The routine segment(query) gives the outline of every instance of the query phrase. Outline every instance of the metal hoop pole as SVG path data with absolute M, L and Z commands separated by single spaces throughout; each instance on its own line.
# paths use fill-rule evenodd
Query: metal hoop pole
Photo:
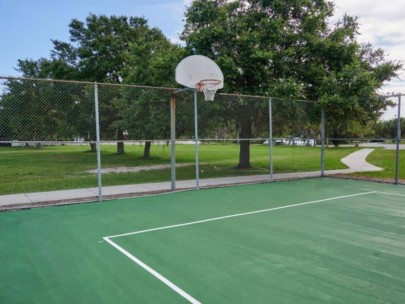
M 196 189 L 198 190 L 200 189 L 199 182 L 199 160 L 198 141 L 198 126 L 197 99 L 197 92 L 195 89 L 194 94 L 194 114 L 195 134 L 195 158 L 196 178 Z
M 175 97 L 175 93 L 173 92 L 171 96 L 170 111 L 170 135 L 171 141 L 170 139 L 171 147 L 171 191 L 175 191 L 176 189 L 176 168 L 175 137 L 176 139 L 175 130 L 175 106 L 176 102 Z

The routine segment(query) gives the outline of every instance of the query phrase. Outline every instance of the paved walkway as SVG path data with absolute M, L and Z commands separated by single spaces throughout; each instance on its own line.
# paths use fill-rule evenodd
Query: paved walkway
M 98 188 L 87 188 L 85 189 L 64 190 L 58 191 L 40 192 L 20 194 L 4 195 L 0 196 L 0 210 L 9 209 L 28 208 L 38 206 L 65 204 L 94 201 L 98 201 Z M 152 183 L 103 187 L 103 198 L 109 199 L 160 193 L 170 191 L 171 187 L 170 182 L 161 182 L 159 183 Z M 325 171 L 325 175 L 344 174 L 356 172 L 373 171 L 384 170 L 366 162 L 367 155 L 371 153 L 374 149 L 363 149 L 353 153 L 342 159 L 342 161 L 349 169 L 333 170 Z M 255 175 L 251 176 L 244 176 L 204 179 L 200 180 L 200 188 L 217 187 L 231 185 L 263 182 L 270 181 L 270 175 Z M 273 174 L 273 180 L 280 180 L 317 177 L 321 177 L 321 171 L 315 171 L 311 172 L 302 172 Z M 196 180 L 176 181 L 176 190 L 187 190 L 196 188 Z
M 389 150 L 396 150 L 396 144 L 384 143 L 360 143 L 359 145 L 360 147 L 369 148 L 383 148 Z M 405 144 L 399 144 L 399 149 L 401 150 L 405 150 Z M 353 146 L 352 144 L 351 146 Z
M 376 171 L 381 171 L 384 169 L 379 167 L 378 167 L 366 162 L 367 155 L 368 156 L 375 149 L 368 148 L 366 149 L 362 149 L 352 153 L 345 157 L 346 158 L 341 159 L 341 162 L 345 164 L 350 169 L 346 169 L 347 173 L 359 172 Z

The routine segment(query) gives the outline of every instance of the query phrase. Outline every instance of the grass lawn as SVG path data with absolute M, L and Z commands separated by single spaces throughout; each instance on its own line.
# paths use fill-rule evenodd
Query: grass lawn
M 0 147 L 0 194 L 18 193 L 94 187 L 98 184 L 96 174 L 87 171 L 96 169 L 96 154 L 89 152 L 89 145 L 77 145 L 75 146 L 44 146 L 38 149 L 21 147 Z M 103 186 L 151 182 L 170 181 L 170 147 L 163 145 L 156 145 L 152 146 L 150 159 L 143 159 L 143 146 L 137 145 L 125 145 L 125 155 L 117 155 L 115 145 L 102 145 L 102 168 L 109 168 L 145 166 L 164 164 L 168 167 L 157 170 L 145 170 L 137 172 L 103 174 Z M 269 174 L 269 147 L 264 145 L 251 145 L 251 160 L 252 168 L 243 170 L 234 168 L 238 164 L 239 152 L 239 146 L 235 144 L 205 144 L 199 146 L 200 178 L 207 178 L 242 175 L 263 174 Z M 320 170 L 320 147 L 275 146 L 273 151 L 274 173 Z M 193 164 L 195 153 L 193 145 L 177 145 L 176 150 L 176 160 L 178 164 L 186 164 L 186 166 L 178 167 L 176 171 L 178 180 L 191 179 L 195 177 L 195 168 Z M 327 148 L 325 169 L 335 169 L 346 168 L 339 160 L 357 149 L 349 148 Z
M 374 150 L 367 158 L 367 162 L 382 168 L 384 169 L 383 171 L 371 172 L 362 172 L 352 174 L 353 176 L 368 177 L 374 179 L 393 180 L 395 176 L 396 150 L 388 150 L 381 148 Z M 399 179 L 405 183 L 405 150 L 400 150 L 399 161 Z

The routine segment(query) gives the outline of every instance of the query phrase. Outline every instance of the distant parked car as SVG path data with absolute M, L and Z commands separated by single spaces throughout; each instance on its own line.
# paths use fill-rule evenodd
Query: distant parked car
M 287 139 L 283 138 L 279 139 L 273 139 L 273 145 L 286 145 L 288 143 Z M 269 145 L 269 140 L 266 140 L 262 143 L 265 145 Z
M 385 140 L 380 138 L 381 139 L 373 139 L 369 141 L 372 143 L 380 143 L 385 142 Z
M 283 138 L 279 139 L 276 139 L 275 141 L 275 145 L 286 145 L 287 143 L 287 139 Z
M 288 141 L 288 145 L 298 146 L 302 146 L 304 145 L 304 141 L 299 137 L 294 137 L 296 138 L 293 138 Z
M 305 141 L 305 145 L 308 146 L 316 146 L 316 140 L 312 139 L 308 139 Z

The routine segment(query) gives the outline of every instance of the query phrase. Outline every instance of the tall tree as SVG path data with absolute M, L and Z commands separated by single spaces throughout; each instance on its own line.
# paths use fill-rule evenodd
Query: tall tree
M 9 136 L 15 139 L 31 141 L 46 140 L 70 140 L 77 136 L 82 136 L 87 133 L 80 133 L 79 125 L 83 125 L 83 121 L 74 121 L 78 116 L 76 111 L 83 102 L 87 86 L 70 83 L 65 83 L 33 79 L 12 79 L 5 83 L 6 89 L 1 97 L 1 102 L 2 114 L 5 116 L 3 122 L 6 122 Z M 24 77 L 37 78 L 47 78 L 47 66 L 50 62 L 44 58 L 37 61 L 29 60 L 19 60 L 18 65 L 18 70 L 22 73 Z
M 69 24 L 70 43 L 53 40 L 54 48 L 52 52 L 52 75 L 58 78 L 63 78 L 112 83 L 135 83 L 145 85 L 167 85 L 172 83 L 172 77 L 168 77 L 168 71 L 173 71 L 175 66 L 182 54 L 182 48 L 170 42 L 159 29 L 149 27 L 146 19 L 137 17 L 115 16 L 108 17 L 103 15 L 99 16 L 90 13 L 85 22 L 75 19 Z M 118 90 L 112 89 L 110 93 L 104 92 L 103 99 L 104 104 L 100 109 L 100 115 L 108 117 L 108 121 L 102 121 L 106 125 L 105 130 L 115 128 L 113 132 L 118 140 L 123 140 L 125 130 L 121 124 L 115 122 L 123 120 L 122 114 L 112 102 L 121 98 Z M 124 153 L 124 146 L 122 141 L 117 143 L 117 153 Z M 117 96 L 111 96 L 111 92 L 117 92 Z
M 400 65 L 386 60 L 382 50 L 373 50 L 370 45 L 362 45 L 357 42 L 358 28 L 355 18 L 347 16 L 334 27 L 328 26 L 328 17 L 333 16 L 333 3 L 322 0 L 195 0 L 187 9 L 185 15 L 185 27 L 181 37 L 185 41 L 188 52 L 206 55 L 216 61 L 224 72 L 225 80 L 225 90 L 236 93 L 270 95 L 293 99 L 298 97 L 321 101 L 325 109 L 335 118 L 333 126 L 340 122 L 345 125 L 344 119 L 373 119 L 375 113 L 385 107 L 384 100 L 377 97 L 376 91 L 383 83 L 396 75 Z M 258 122 L 253 103 L 237 105 L 242 110 L 238 116 L 241 138 L 251 138 L 253 125 Z M 250 141 L 245 140 L 240 143 L 239 167 L 250 167 L 249 155 Z

